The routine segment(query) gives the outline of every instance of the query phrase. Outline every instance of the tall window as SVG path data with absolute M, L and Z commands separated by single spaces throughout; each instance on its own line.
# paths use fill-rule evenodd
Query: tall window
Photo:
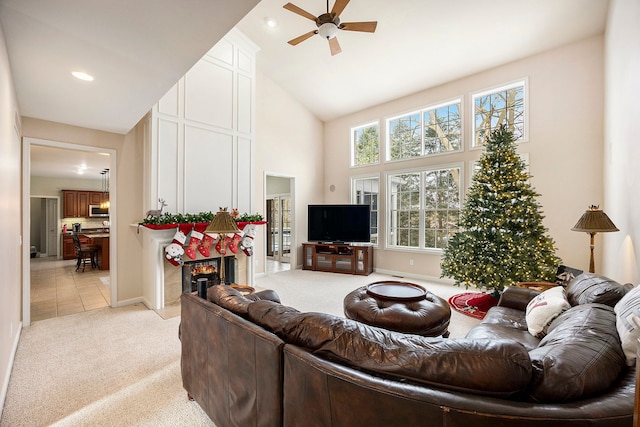
M 522 141 L 526 139 L 526 122 L 525 81 L 521 81 L 510 85 L 484 92 L 472 95 L 473 112 L 474 116 L 473 127 L 473 147 L 479 147 L 483 146 L 485 140 L 491 132 L 503 124 L 507 125 L 509 130 L 513 132 L 516 141 Z
M 379 163 L 379 126 L 377 122 L 350 129 L 351 131 L 352 161 L 352 166 L 361 166 Z
M 387 160 L 400 160 L 431 155 L 458 151 L 462 149 L 460 108 L 462 102 L 458 99 L 449 103 L 433 106 L 401 116 L 395 117 L 387 120 L 387 139 L 388 143 Z
M 423 170 L 389 174 L 387 179 L 389 215 L 388 228 L 389 237 L 388 242 L 389 246 L 423 249 L 441 249 L 445 247 L 451 235 L 456 232 L 461 202 L 461 166 L 448 168 Z
M 376 175 L 375 177 L 352 178 L 352 204 L 365 204 L 370 206 L 371 243 L 378 245 L 378 234 L 379 184 L 379 179 Z

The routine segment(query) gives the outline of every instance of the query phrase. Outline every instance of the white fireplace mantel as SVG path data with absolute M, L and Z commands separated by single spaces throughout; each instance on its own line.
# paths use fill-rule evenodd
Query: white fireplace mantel
M 171 243 L 176 232 L 176 228 L 158 230 L 136 225 L 138 231 L 142 236 L 142 293 L 143 303 L 151 309 L 162 309 L 165 305 L 165 268 L 177 269 L 182 268 L 171 265 L 165 260 L 164 248 Z M 251 264 L 248 257 L 240 251 L 236 256 L 237 262 L 236 280 L 241 283 L 245 280 L 247 285 L 253 283 Z M 213 255 L 216 251 L 212 246 L 211 250 Z M 229 250 L 226 255 L 232 255 Z M 186 257 L 184 261 L 189 261 Z

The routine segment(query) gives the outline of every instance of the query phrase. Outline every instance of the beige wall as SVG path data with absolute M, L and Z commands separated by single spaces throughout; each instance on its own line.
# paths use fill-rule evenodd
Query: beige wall
M 30 181 L 30 191 L 31 195 L 48 196 L 56 196 L 61 197 L 61 190 L 65 189 L 76 190 L 103 191 L 103 183 L 101 179 L 83 179 L 59 178 L 35 176 L 31 176 Z
M 307 236 L 306 208 L 308 204 L 323 202 L 323 152 L 322 147 L 323 124 L 313 115 L 271 80 L 261 73 L 257 71 L 256 82 L 256 123 L 255 192 L 254 205 L 265 217 L 265 174 L 291 177 L 295 179 L 294 203 L 295 227 L 292 249 L 297 251 L 297 263 L 300 264 L 301 246 Z M 259 227 L 254 262 L 255 274 L 264 273 L 265 252 L 264 227 Z
M 0 412 L 4 404 L 14 353 L 16 349 L 21 328 L 21 211 L 21 148 L 19 134 L 19 123 L 15 122 L 19 117 L 19 113 L 12 76 L 3 33 L 0 26 L 0 154 L 0 214 L 0 270 L 2 274 L 2 281 L 0 285 Z
M 603 204 L 602 166 L 603 108 L 603 37 L 595 37 L 502 66 L 405 97 L 326 123 L 324 139 L 326 170 L 323 185 L 324 202 L 331 203 L 348 202 L 350 196 L 349 177 L 372 173 L 380 173 L 381 184 L 384 180 L 384 172 L 400 168 L 418 167 L 431 164 L 464 162 L 467 186 L 469 162 L 480 157 L 481 151 L 469 149 L 471 93 L 527 78 L 529 98 L 529 141 L 519 145 L 519 152 L 529 154 L 531 182 L 541 195 L 539 199 L 545 216 L 544 223 L 558 246 L 558 252 L 565 264 L 588 270 L 588 235 L 569 231 L 589 204 Z M 384 163 L 374 166 L 349 168 L 350 127 L 379 120 L 383 136 L 386 118 L 421 107 L 463 96 L 465 152 L 403 162 Z M 397 272 L 410 276 L 436 278 L 440 276 L 440 255 L 398 250 L 384 250 L 384 235 L 375 253 L 374 267 L 380 271 Z M 384 185 L 382 185 L 381 211 L 384 207 Z M 601 254 L 600 242 L 597 249 L 598 266 Z M 335 192 L 329 191 L 330 185 L 335 185 Z M 408 263 L 411 258 L 415 261 L 413 267 Z M 382 222 L 379 229 L 384 230 Z
M 146 123 L 144 118 L 128 135 L 122 135 L 29 118 L 23 118 L 23 136 L 45 140 L 111 149 L 116 151 L 116 164 L 115 185 L 111 190 L 112 215 L 111 220 L 111 233 L 117 232 L 116 262 L 111 265 L 116 270 L 117 296 L 117 304 L 138 301 L 142 294 L 140 261 L 141 241 L 136 227 L 130 226 L 141 220 L 144 214 L 142 206 L 142 179 L 143 167 L 142 148 L 143 144 L 142 137 Z
M 604 258 L 602 268 L 605 274 L 620 281 L 636 283 L 640 283 L 640 197 L 640 174 L 639 170 L 640 154 L 640 105 L 637 100 L 640 93 L 640 12 L 640 1 L 612 0 L 610 4 L 605 42 L 606 49 L 605 68 L 605 111 L 604 160 L 605 210 L 620 231 L 597 236 L 604 240 Z

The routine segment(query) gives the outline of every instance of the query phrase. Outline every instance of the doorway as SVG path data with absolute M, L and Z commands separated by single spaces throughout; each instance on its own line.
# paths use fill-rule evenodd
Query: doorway
M 289 196 L 273 196 L 267 199 L 267 257 L 275 261 L 289 263 L 291 252 L 291 200 Z
M 62 208 L 59 193 L 60 188 L 56 188 L 52 178 L 39 180 L 42 185 L 32 189 L 32 169 L 38 169 L 37 158 L 32 165 L 32 149 L 52 148 L 63 153 L 58 163 L 53 156 L 45 158 L 50 167 L 61 169 L 70 153 L 79 152 L 106 157 L 110 171 L 116 171 L 116 150 L 33 138 L 24 137 L 22 150 L 22 176 L 23 206 L 22 229 L 23 241 L 30 244 L 23 244 L 22 261 L 22 314 L 23 326 L 30 326 L 32 319 L 31 309 L 32 297 L 31 287 L 32 283 L 31 238 L 33 233 L 39 234 L 42 248 L 38 250 L 50 256 L 43 258 L 38 258 L 37 261 L 52 260 L 46 263 L 46 268 L 70 268 L 67 264 L 76 262 L 62 260 L 61 250 Z M 111 262 L 109 271 L 104 271 L 109 292 L 104 298 L 107 304 L 113 307 L 117 306 L 117 271 L 116 262 Z M 117 247 L 116 218 L 113 214 L 110 219 L 110 227 L 111 231 L 109 253 L 110 259 L 115 260 L 115 248 Z M 116 213 L 116 173 L 111 173 L 109 179 L 111 212 Z M 31 216 L 34 204 L 40 207 L 40 222 L 45 225 L 34 224 Z M 51 273 L 35 273 L 34 278 L 39 279 L 38 274 L 46 277 L 44 282 L 50 283 Z M 85 300 L 81 303 L 86 310 Z M 41 261 L 38 266 L 44 265 Z
M 295 252 L 291 252 L 293 246 L 295 249 L 295 242 L 294 187 L 294 178 L 286 176 L 281 176 L 265 174 L 265 208 L 267 224 L 266 231 L 266 248 L 267 272 L 276 272 L 291 269 L 295 262 Z
M 31 202 L 30 225 L 30 257 L 59 257 L 59 241 L 58 224 L 60 221 L 58 207 L 59 201 L 59 197 L 51 196 L 37 196 L 31 195 Z

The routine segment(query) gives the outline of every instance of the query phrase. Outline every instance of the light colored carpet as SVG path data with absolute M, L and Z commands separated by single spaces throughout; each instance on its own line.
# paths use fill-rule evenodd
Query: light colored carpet
M 180 377 L 180 343 L 178 337 L 179 317 L 163 318 L 155 312 L 139 304 L 115 309 L 105 308 L 36 322 L 23 330 L 12 372 L 0 426 L 210 426 L 214 425 L 196 403 L 187 401 Z M 262 276 L 254 283 L 258 289 L 275 289 L 284 303 L 303 311 L 320 311 L 342 316 L 342 300 L 346 294 L 357 287 L 379 280 L 401 280 L 384 275 L 357 276 L 296 270 Z M 450 329 L 452 337 L 462 337 L 478 320 L 453 312 Z M 462 290 L 452 286 L 409 280 L 446 299 Z

